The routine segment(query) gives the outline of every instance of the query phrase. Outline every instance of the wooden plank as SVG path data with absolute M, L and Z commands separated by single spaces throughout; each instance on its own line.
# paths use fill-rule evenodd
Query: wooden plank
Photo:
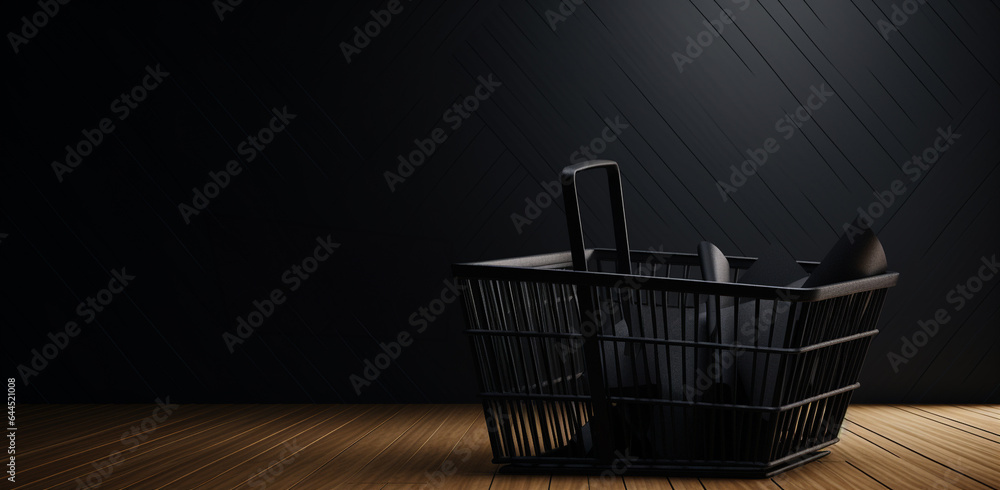
M 492 451 L 489 441 L 489 435 L 481 406 L 475 406 L 475 418 L 473 423 L 460 440 L 447 454 L 438 469 L 434 471 L 427 478 L 431 488 L 463 488 L 488 489 L 499 466 L 492 463 Z
M 825 451 L 830 451 L 828 455 L 816 461 L 823 462 L 844 462 L 847 460 L 841 445 L 839 443 L 822 449 Z M 845 431 L 842 431 L 840 436 L 843 441 Z
M 230 454 L 260 439 L 262 434 L 267 435 L 281 430 L 316 413 L 319 408 L 307 405 L 287 406 L 275 405 L 267 417 L 230 427 L 227 431 L 212 431 L 217 435 L 206 439 L 192 438 L 185 444 L 166 449 L 159 449 L 146 453 L 137 461 L 131 463 L 105 483 L 122 488 L 147 487 L 143 482 L 161 473 L 163 467 L 170 468 L 170 473 L 186 473 L 196 469 L 217 454 Z
M 384 451 L 361 468 L 351 478 L 348 483 L 422 483 L 427 479 L 424 473 L 434 468 L 429 463 L 423 462 L 423 458 L 415 458 L 422 451 L 433 450 L 423 448 L 437 432 L 443 430 L 445 435 L 443 442 L 447 448 L 453 447 L 465 432 L 471 422 L 468 411 L 457 405 L 447 405 L 431 410 L 427 417 L 389 445 Z M 441 453 L 448 450 L 441 447 Z M 389 467 L 393 471 L 385 471 Z
M 130 405 L 121 407 L 113 406 L 102 406 L 84 407 L 84 413 L 79 414 L 69 413 L 54 414 L 50 417 L 20 417 L 18 421 L 18 431 L 26 434 L 25 440 L 30 449 L 21 455 L 33 454 L 44 451 L 48 447 L 63 443 L 69 439 L 82 439 L 93 433 L 109 428 L 133 423 L 149 415 L 150 407 L 142 405 Z
M 82 441 L 83 448 L 87 448 L 95 439 L 99 440 L 102 436 L 100 432 L 109 428 L 115 427 L 109 434 L 117 434 L 121 432 L 117 427 L 128 427 L 115 418 L 115 414 L 109 411 L 81 420 L 73 419 L 71 415 L 64 418 L 59 416 L 54 420 L 30 420 L 23 418 L 18 419 L 18 432 L 20 441 L 18 455 L 22 462 L 19 466 L 25 469 L 41 465 L 53 459 L 52 451 L 76 442 Z M 36 429 L 40 424 L 49 427 L 43 430 Z
M 304 414 L 302 419 L 297 421 L 291 420 L 288 425 L 270 434 L 259 434 L 261 438 L 226 454 L 218 454 L 218 458 L 196 461 L 197 468 L 172 468 L 170 472 L 160 473 L 140 482 L 142 488 L 174 488 L 178 487 L 193 488 L 256 456 L 263 454 L 280 454 L 291 451 L 299 443 L 298 436 L 319 425 L 331 423 L 337 419 L 345 419 L 360 415 L 367 407 L 341 405 L 331 406 L 314 405 L 306 407 L 308 411 Z
M 790 490 L 797 489 L 810 490 L 818 488 L 839 488 L 884 490 L 884 486 L 880 483 L 846 462 L 825 462 L 823 463 L 810 463 L 775 476 L 771 479 L 779 487 L 784 490 Z
M 184 405 L 185 413 L 173 415 L 156 427 L 134 453 L 123 452 L 124 457 L 101 482 L 103 487 L 180 488 L 229 488 L 261 484 L 283 488 L 385 488 L 393 490 L 451 488 L 518 488 L 713 489 L 845 487 L 849 488 L 983 488 L 1000 480 L 995 462 L 1000 430 L 991 406 L 851 406 L 837 445 L 830 447 L 831 455 L 771 479 L 755 480 L 695 478 L 501 475 L 496 473 L 485 421 L 479 405 L 402 406 L 208 406 Z M 104 406 L 86 418 L 73 418 L 72 407 L 40 408 L 33 412 L 57 443 L 33 452 L 47 461 L 19 469 L 19 488 L 76 487 L 74 479 L 94 473 L 93 463 L 101 463 L 112 453 L 126 448 L 119 439 L 123 431 L 151 413 L 152 406 Z M 142 416 L 122 423 L 122 415 Z M 295 449 L 283 445 L 294 441 Z
M 741 490 L 778 489 L 781 488 L 769 479 L 734 479 L 712 478 L 700 478 L 701 485 L 707 490 Z
M 377 405 L 373 406 L 358 406 L 357 410 L 343 419 L 338 419 L 329 424 L 323 424 L 298 435 L 296 445 L 302 446 L 301 449 L 279 460 L 279 454 L 273 450 L 260 453 L 207 481 L 199 484 L 196 488 L 234 488 L 252 480 L 256 480 L 261 473 L 274 470 L 280 466 L 282 470 L 278 477 L 284 485 L 291 486 L 297 478 L 301 478 L 353 444 L 398 413 L 402 407 L 398 405 Z
M 944 406 L 928 406 L 924 407 L 904 406 L 893 406 L 896 408 L 944 425 L 980 438 L 992 441 L 1000 444 L 1000 421 L 975 413 L 959 410 Z
M 485 416 L 482 412 L 481 407 L 478 408 L 476 420 L 471 427 L 447 457 L 456 461 L 457 468 L 456 474 L 464 475 L 487 474 L 492 475 L 496 473 L 500 466 L 492 463 L 493 456 Z
M 961 424 L 966 427 L 973 427 L 985 432 L 1000 436 L 1000 420 L 977 412 L 973 412 L 965 410 L 958 406 L 944 405 L 910 405 L 909 408 L 931 412 Z
M 441 423 L 439 427 L 415 450 L 413 455 L 404 462 L 394 466 L 395 470 L 386 476 L 389 483 L 425 483 L 436 475 L 447 476 L 456 472 L 459 466 L 471 456 L 473 447 L 464 447 L 455 455 L 455 459 L 448 459 L 449 455 L 458 448 L 460 442 L 475 423 L 482 418 L 481 407 L 462 405 L 453 407 L 455 413 Z
M 101 478 L 101 486 L 112 488 L 131 488 L 137 483 L 167 468 L 171 470 L 182 467 L 216 452 L 225 453 L 233 448 L 245 444 L 247 440 L 255 436 L 254 432 L 258 430 L 270 430 L 288 424 L 288 420 L 297 418 L 302 409 L 293 412 L 282 406 L 270 405 L 248 416 L 240 417 L 229 423 L 195 434 L 184 437 L 168 437 L 152 443 L 152 448 L 139 454 L 128 455 L 119 463 L 112 465 L 113 472 Z M 92 470 L 77 476 L 83 477 L 91 474 Z M 73 478 L 64 483 L 75 483 Z
M 919 408 L 936 413 L 942 414 L 946 413 L 949 418 L 978 428 L 995 434 L 1000 433 L 1000 418 L 983 412 L 966 410 L 964 406 L 942 405 L 931 405 L 927 406 L 922 405 L 918 406 L 910 406 L 913 408 Z
M 676 488 L 684 488 L 683 486 L 674 488 L 671 484 L 671 480 L 666 477 L 646 476 L 624 476 L 625 485 L 628 490 L 670 490 Z M 691 488 L 703 489 L 697 479 L 691 479 L 696 486 Z
M 592 476 L 594 475 L 588 477 L 589 485 L 591 490 L 625 490 L 625 485 L 622 476 L 616 475 L 606 475 Z
M 673 489 L 678 490 L 705 490 L 698 478 L 680 477 L 670 477 L 669 481 Z
M 976 413 L 1000 420 L 1000 412 L 994 409 L 989 406 L 965 405 L 955 405 L 955 407 L 959 409 Z
M 849 421 L 845 421 L 841 433 L 839 442 L 828 448 L 832 451 L 837 451 L 840 461 L 856 461 L 871 457 L 876 454 L 880 454 L 894 458 L 900 459 L 900 454 L 905 452 L 905 448 L 898 447 L 890 441 L 877 441 L 877 434 L 868 433 L 865 429 L 852 425 Z M 826 462 L 826 457 L 824 457 L 818 462 Z
M 313 488 L 322 489 L 335 487 L 350 480 L 356 472 L 375 458 L 390 445 L 428 415 L 432 407 L 427 405 L 406 405 L 378 426 L 370 427 L 353 442 L 345 447 L 337 437 L 324 437 L 318 441 L 304 448 L 302 465 L 297 458 L 296 463 L 281 477 L 293 488 Z
M 104 438 L 95 440 L 94 448 L 82 450 L 59 460 L 57 464 L 24 470 L 29 476 L 18 473 L 28 481 L 40 485 L 46 482 L 54 483 L 65 480 L 70 474 L 74 477 L 88 475 L 95 470 L 95 466 L 104 467 L 110 458 L 117 454 L 122 457 L 118 464 L 130 458 L 137 457 L 161 445 L 203 433 L 211 433 L 221 425 L 235 423 L 246 414 L 239 412 L 234 413 L 230 410 L 227 415 L 226 406 L 218 407 L 219 414 L 215 422 L 206 423 L 193 419 L 188 422 L 166 427 L 160 432 L 160 426 L 142 433 L 147 438 L 136 445 L 130 442 L 122 443 L 121 433 L 113 434 L 110 442 Z M 131 436 L 125 440 L 130 441 Z
M 844 462 L 850 460 L 851 455 L 858 456 L 864 454 L 868 451 L 879 450 L 884 450 L 859 436 L 856 431 L 851 430 L 853 426 L 849 420 L 844 420 L 838 435 L 840 441 L 822 450 L 831 452 L 827 455 L 816 461 L 821 463 L 832 462 Z M 893 455 L 890 450 L 887 454 Z
M 569 475 L 552 475 L 550 478 L 549 490 L 587 490 L 591 488 L 587 476 Z
M 844 438 L 841 443 L 867 445 L 852 450 L 848 457 L 848 463 L 890 488 L 923 488 L 940 484 L 947 484 L 942 488 L 984 489 L 986 486 L 924 457 L 876 433 L 852 424 L 849 429 L 859 435 L 855 438 Z
M 182 430 L 187 430 L 213 420 L 218 420 L 233 413 L 230 407 L 222 406 L 184 407 L 191 409 L 181 413 L 179 409 L 176 417 L 172 416 L 154 426 L 142 422 L 153 413 L 147 405 L 142 417 L 107 429 L 74 438 L 68 438 L 60 443 L 50 445 L 39 453 L 28 456 L 31 465 L 23 468 L 22 472 L 35 472 L 44 473 L 48 471 L 43 467 L 65 466 L 68 458 L 106 457 L 109 453 L 125 448 L 122 441 L 124 435 L 129 434 L 124 439 L 135 437 L 153 437 L 153 440 L 171 436 Z M 132 427 L 139 428 L 133 434 Z
M 971 405 L 970 407 L 978 409 L 983 411 L 993 413 L 1000 416 L 1000 405 L 994 404 L 990 405 L 986 404 L 980 404 L 978 405 Z M 965 406 L 963 405 L 957 405 L 960 406 Z
M 44 452 L 50 448 L 83 439 L 107 430 L 115 431 L 122 427 L 127 427 L 140 421 L 151 414 L 151 407 L 147 405 L 137 406 L 106 407 L 87 417 L 82 417 L 78 419 L 71 414 L 64 417 L 33 421 L 21 420 L 22 425 L 19 431 L 29 432 L 31 436 L 25 442 L 31 447 L 21 455 L 26 455 Z M 37 424 L 48 425 L 48 429 L 38 431 Z
M 498 473 L 494 476 L 490 490 L 547 490 L 549 485 L 550 480 L 550 476 L 517 475 L 503 474 Z
M 457 489 L 484 490 L 490 489 L 495 474 L 489 473 L 474 473 L 472 474 L 459 474 L 451 475 L 439 485 L 435 485 L 431 483 L 424 484 L 424 488 L 437 489 L 453 488 Z
M 852 406 L 847 417 L 854 423 L 861 425 L 911 450 L 980 482 L 1000 482 L 1000 467 L 996 464 L 997 449 L 995 443 L 974 437 L 927 420 L 898 409 L 887 414 L 886 407 Z

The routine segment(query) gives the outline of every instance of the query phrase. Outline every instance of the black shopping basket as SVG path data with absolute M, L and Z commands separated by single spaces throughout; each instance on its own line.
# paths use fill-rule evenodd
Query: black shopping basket
M 476 359 L 494 462 L 511 472 L 616 472 L 765 478 L 829 454 L 819 450 L 837 442 L 840 429 L 879 316 L 888 288 L 896 284 L 897 274 L 890 272 L 871 277 L 812 288 L 782 287 L 703 281 L 697 255 L 629 250 L 619 169 L 614 161 L 590 161 L 563 169 L 563 187 L 572 251 L 453 266 L 465 292 L 468 332 Z M 576 186 L 576 174 L 587 169 L 606 169 L 612 198 L 616 249 L 585 249 Z M 753 258 L 727 257 L 735 279 L 753 263 Z M 809 273 L 816 262 L 798 262 Z

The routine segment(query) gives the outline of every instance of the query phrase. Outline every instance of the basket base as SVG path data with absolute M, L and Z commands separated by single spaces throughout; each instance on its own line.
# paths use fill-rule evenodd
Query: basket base
M 741 466 L 708 465 L 704 466 L 692 465 L 631 465 L 625 469 L 604 465 L 558 464 L 539 464 L 513 463 L 502 466 L 498 471 L 503 474 L 520 474 L 524 475 L 549 474 L 600 475 L 610 474 L 617 475 L 640 475 L 727 478 L 762 479 L 771 477 L 826 456 L 831 451 L 816 451 L 770 466 L 757 468 Z

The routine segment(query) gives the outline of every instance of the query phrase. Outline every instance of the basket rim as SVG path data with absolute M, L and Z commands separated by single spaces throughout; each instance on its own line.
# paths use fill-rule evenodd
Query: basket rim
M 493 279 L 587 286 L 614 287 L 641 290 L 659 290 L 712 295 L 804 302 L 820 301 L 857 293 L 889 288 L 897 284 L 899 273 L 891 271 L 869 277 L 808 288 L 782 287 L 691 279 L 657 277 L 618 273 L 568 270 L 560 267 L 573 267 L 570 251 L 558 252 L 484 261 L 452 264 L 452 270 L 456 277 L 470 279 Z M 669 257 L 698 260 L 697 254 L 632 250 L 633 256 L 660 257 Z M 754 257 L 726 256 L 731 264 L 748 264 L 758 260 Z M 612 248 L 586 248 L 588 258 L 595 253 L 615 252 Z M 808 270 L 816 266 L 819 262 L 809 261 L 796 261 Z

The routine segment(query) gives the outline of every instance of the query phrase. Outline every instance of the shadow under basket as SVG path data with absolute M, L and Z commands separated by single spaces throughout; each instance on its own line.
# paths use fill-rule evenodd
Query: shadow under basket
M 614 250 L 586 249 L 586 270 L 580 271 L 569 252 L 453 266 L 464 290 L 469 336 L 477 366 L 494 463 L 507 465 L 502 472 L 606 474 L 655 474 L 753 478 L 766 478 L 826 455 L 821 449 L 836 442 L 858 377 L 889 287 L 896 284 L 897 274 L 890 272 L 871 277 L 813 288 L 795 288 L 703 281 L 697 255 L 630 251 L 629 274 L 619 274 L 622 255 Z M 756 259 L 727 256 L 736 280 Z M 808 273 L 817 263 L 798 262 Z

